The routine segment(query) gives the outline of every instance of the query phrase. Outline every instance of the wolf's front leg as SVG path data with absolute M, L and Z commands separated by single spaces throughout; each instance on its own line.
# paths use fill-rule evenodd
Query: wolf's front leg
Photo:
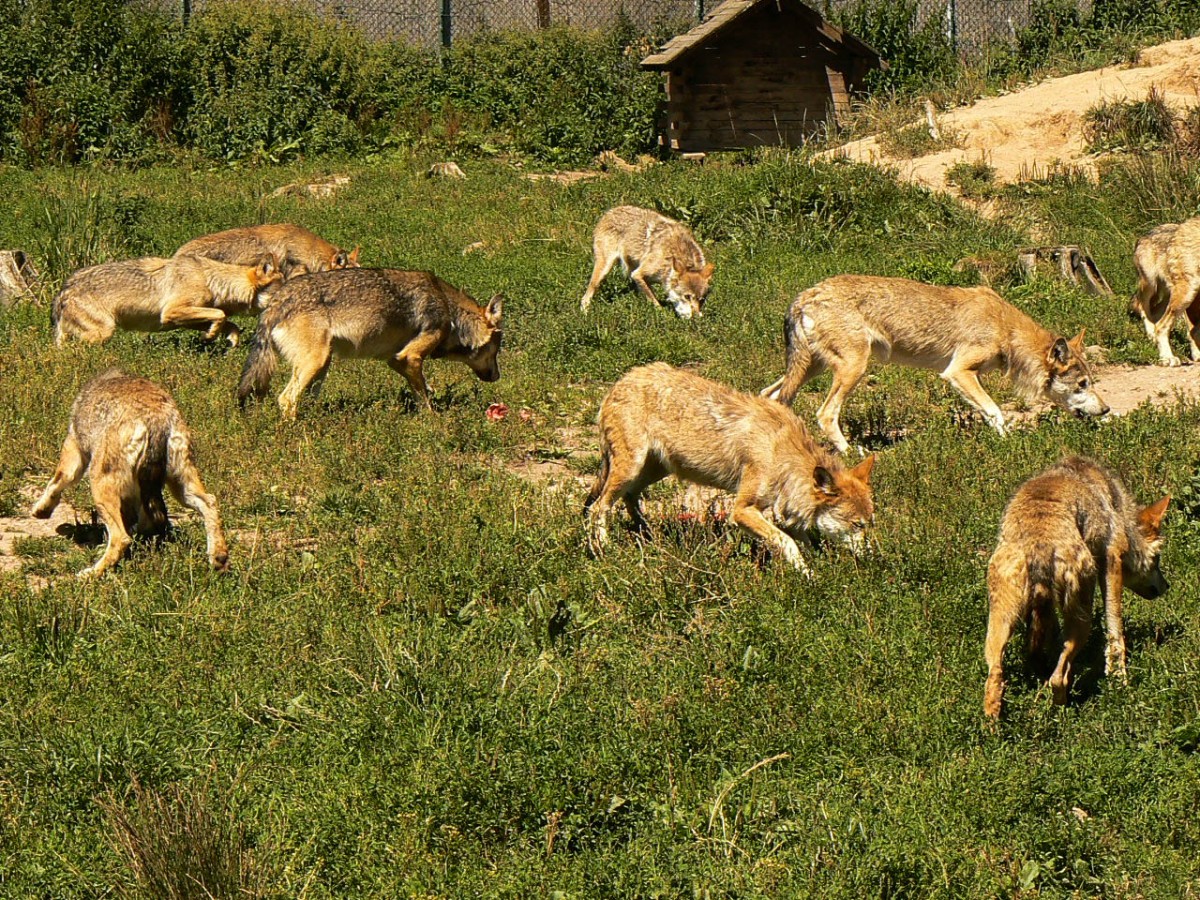
M 1006 420 L 1000 408 L 980 384 L 977 370 L 961 367 L 952 362 L 940 376 L 945 380 L 974 408 L 984 415 L 989 424 L 1002 436 L 1006 436 L 1008 432 Z
M 791 566 L 807 576 L 811 574 L 794 539 L 767 520 L 759 507 L 746 503 L 739 498 L 735 503 L 733 518 L 736 524 L 759 537 L 784 558 Z
M 1103 575 L 1102 587 L 1104 596 L 1106 633 L 1105 670 L 1106 675 L 1117 676 L 1124 684 L 1129 683 L 1126 665 L 1126 650 L 1123 627 L 1122 600 L 1123 578 L 1121 560 L 1121 555 L 1110 549 L 1106 562 L 1106 568 Z

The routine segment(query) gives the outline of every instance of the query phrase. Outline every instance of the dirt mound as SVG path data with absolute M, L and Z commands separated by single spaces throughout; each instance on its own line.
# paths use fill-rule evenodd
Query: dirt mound
M 827 152 L 860 162 L 882 164 L 895 168 L 901 177 L 940 190 L 951 190 L 945 179 L 946 170 L 957 163 L 983 160 L 994 167 L 997 182 L 1014 182 L 1057 165 L 1070 166 L 1095 174 L 1095 158 L 1087 154 L 1082 125 L 1084 112 L 1103 101 L 1144 100 L 1153 87 L 1177 110 L 1200 104 L 1200 38 L 1168 42 L 1142 51 L 1136 66 L 1114 66 L 1053 79 L 1001 96 L 984 98 L 970 106 L 954 109 L 938 116 L 939 127 L 960 135 L 962 146 L 911 159 L 898 158 L 885 153 L 875 136 L 854 142 Z

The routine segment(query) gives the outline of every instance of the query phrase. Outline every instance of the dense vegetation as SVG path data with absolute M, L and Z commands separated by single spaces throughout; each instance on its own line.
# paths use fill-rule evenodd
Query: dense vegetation
M 629 155 L 656 151 L 654 120 L 660 95 L 659 76 L 639 70 L 640 59 L 670 32 L 666 22 L 653 34 L 641 34 L 626 22 L 602 34 L 557 27 L 543 33 L 485 32 L 460 40 L 446 53 L 397 41 L 370 42 L 359 31 L 298 5 L 242 0 L 207 4 L 185 24 L 168 4 L 122 0 L 0 0 L 0 160 L 21 165 L 111 161 L 142 164 L 197 156 L 205 160 L 278 162 L 304 155 L 382 153 L 421 146 L 470 155 L 513 152 L 547 164 L 582 164 L 606 149 Z M 921 23 L 915 1 L 859 0 L 830 13 L 880 50 L 891 66 L 872 83 L 875 98 L 903 100 L 919 92 L 954 99 L 1056 67 L 1082 66 L 1125 56 L 1148 41 L 1200 29 L 1200 8 L 1184 0 L 1097 0 L 1085 16 L 1068 0 L 1040 2 L 1014 45 L 997 45 L 964 62 L 957 56 L 936 16 Z
M 0 245 L 28 247 L 49 271 L 41 298 L 0 318 L 0 513 L 19 514 L 54 466 L 71 399 L 86 377 L 114 363 L 157 379 L 174 391 L 196 434 L 201 467 L 233 537 L 233 573 L 221 578 L 205 570 L 200 523 L 185 516 L 175 543 L 140 550 L 114 574 L 90 585 L 69 578 L 97 551 L 62 537 L 21 542 L 24 570 L 0 577 L 0 896 L 187 895 L 187 878 L 202 877 L 206 890 L 286 897 L 405 896 L 1185 896 L 1196 891 L 1200 619 L 1196 405 L 1150 410 L 1099 425 L 1053 415 L 1001 440 L 932 375 L 881 367 L 849 403 L 843 424 L 880 454 L 876 555 L 856 560 L 832 549 L 816 556 L 811 581 L 764 560 L 739 532 L 674 520 L 674 485 L 655 488 L 652 543 L 621 532 L 603 560 L 583 554 L 580 479 L 595 470 L 593 417 L 607 384 L 632 365 L 660 358 L 752 390 L 773 379 L 782 363 L 780 324 L 789 296 L 825 275 L 851 270 L 957 281 L 960 256 L 1007 255 L 1028 236 L 872 170 L 775 154 L 660 167 L 569 187 L 528 181 L 504 163 L 474 163 L 465 182 L 422 179 L 429 158 L 350 165 L 351 186 L 333 201 L 262 200 L 276 185 L 326 171 L 296 166 L 234 171 L 5 171 Z M 57 279 L 86 260 L 168 251 L 199 232 L 262 219 L 296 221 L 363 251 L 368 264 L 428 266 L 479 295 L 508 294 L 501 382 L 485 385 L 449 362 L 429 365 L 437 415 L 420 414 L 399 377 L 379 363 L 335 361 L 322 397 L 285 428 L 272 402 L 238 415 L 231 396 L 245 350 L 205 349 L 194 334 L 120 335 L 102 348 L 52 348 L 46 306 Z M 1092 453 L 1120 469 L 1138 496 L 1191 496 L 1169 518 L 1165 567 L 1173 589 L 1157 602 L 1126 598 L 1132 686 L 1103 679 L 1099 641 L 1090 646 L 1071 706 L 1056 709 L 1012 642 L 1009 714 L 995 733 L 981 722 L 984 569 L 1004 501 L 1019 482 L 1067 450 Z M 683 324 L 612 277 L 586 320 L 576 307 L 589 267 L 589 229 L 602 210 L 621 200 L 657 206 L 692 223 L 718 265 L 706 318 Z M 1112 173 L 1101 187 L 1069 179 L 1010 190 L 1014 222 L 1036 217 L 1051 239 L 1090 244 L 1119 293 L 1132 288 L 1129 248 L 1142 227 L 1198 210 L 1196 171 L 1183 162 L 1157 180 L 1175 207 L 1149 210 L 1133 202 L 1137 173 Z M 1155 354 L 1122 305 L 1043 282 L 1001 287 L 1009 298 L 1056 328 L 1084 326 L 1115 358 L 1147 363 Z M 797 401 L 809 422 L 828 379 L 818 379 Z M 493 401 L 514 409 L 501 423 L 483 415 Z M 85 486 L 67 497 L 87 513 Z

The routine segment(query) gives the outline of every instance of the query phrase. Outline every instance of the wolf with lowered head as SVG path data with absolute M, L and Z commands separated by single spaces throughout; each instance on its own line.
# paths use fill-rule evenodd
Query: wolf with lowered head
M 859 548 L 873 519 L 873 497 L 869 482 L 874 456 L 849 469 L 814 441 L 797 415 L 779 404 L 740 392 L 663 362 L 632 369 L 615 384 L 602 403 L 599 415 L 601 464 L 599 474 L 585 506 L 589 517 L 589 545 L 597 553 L 607 541 L 607 519 L 614 502 L 622 499 L 637 528 L 646 528 L 639 497 L 648 486 L 669 476 L 734 493 L 733 521 L 759 538 L 796 569 L 808 571 L 797 544 L 813 531 Z
M 1122 617 L 1122 588 L 1127 586 L 1142 597 L 1157 598 L 1168 588 L 1159 567 L 1162 523 L 1171 497 L 1164 497 L 1145 508 L 1137 505 L 1116 474 L 1093 460 L 1078 456 L 1065 459 L 1022 484 L 1004 511 L 997 547 L 988 566 L 989 612 L 985 652 L 988 669 L 984 702 L 986 716 L 999 718 L 1004 687 L 1002 661 L 1005 646 L 1017 622 L 1028 621 L 1030 651 L 1041 652 L 1061 615 L 1063 643 L 1050 683 L 1055 704 L 1065 704 L 1070 683 L 1072 661 L 1090 637 L 1094 591 L 1099 583 L 1104 601 L 1106 632 L 1105 673 L 1126 679 L 1126 653 Z
M 714 266 L 705 260 L 703 252 L 686 226 L 655 211 L 632 206 L 619 206 L 607 211 L 598 222 L 593 237 L 594 268 L 581 302 L 581 311 L 587 313 L 596 290 L 617 261 L 621 262 L 624 269 L 644 297 L 657 306 L 659 301 L 647 279 L 663 284 L 667 292 L 667 300 L 681 318 L 701 317 Z
M 275 259 L 285 280 L 305 274 L 359 266 L 357 248 L 350 252 L 340 248 L 305 228 L 290 224 L 267 224 L 231 229 L 198 237 L 186 243 L 176 251 L 175 256 L 193 255 L 238 265 L 255 266 L 264 260 Z
M 228 568 L 228 551 L 215 498 L 207 493 L 193 458 L 190 433 L 170 393 L 151 381 L 111 369 L 88 381 L 74 402 L 67 434 L 53 478 L 31 510 L 35 518 L 50 517 L 64 492 L 90 472 L 92 496 L 98 513 L 107 530 L 107 547 L 98 562 L 79 573 L 80 578 L 100 575 L 115 565 L 132 543 L 129 532 L 150 536 L 164 534 L 169 526 L 163 495 L 164 484 L 181 503 L 201 514 L 206 532 L 208 560 L 218 572 Z
M 293 367 L 290 380 L 278 399 L 285 419 L 294 419 L 301 394 L 312 384 L 318 392 L 333 356 L 381 359 L 405 378 L 418 399 L 431 409 L 423 368 L 424 360 L 444 358 L 464 363 L 484 382 L 499 380 L 498 356 L 502 339 L 502 297 L 497 293 L 484 308 L 462 291 L 429 272 L 358 268 L 321 272 L 285 283 L 274 293 L 272 303 L 260 320 L 244 367 L 238 391 L 239 403 L 244 404 L 250 396 L 264 397 L 277 364 L 277 350 Z
M 944 287 L 891 277 L 844 275 L 827 279 L 797 296 L 785 317 L 786 373 L 761 394 L 789 406 L 804 383 L 829 368 L 833 374 L 832 388 L 817 414 L 820 427 L 842 453 L 850 447 L 838 423 L 841 406 L 865 374 L 872 357 L 908 366 L 938 370 L 941 376 L 1002 435 L 1007 432 L 1004 414 L 980 384 L 979 374 L 999 368 L 1011 377 L 1017 389 L 1029 399 L 1045 399 L 1078 415 L 1104 415 L 1110 410 L 1094 389 L 1091 370 L 1085 357 L 1082 331 L 1072 340 L 1053 334 L 987 287 Z
M 282 278 L 274 261 L 266 259 L 253 266 L 234 265 L 192 256 L 172 258 L 149 257 L 104 263 L 79 270 L 69 277 L 51 306 L 56 344 L 61 347 L 68 337 L 75 337 L 87 343 L 101 343 L 111 338 L 117 328 L 150 332 L 180 328 L 204 329 L 206 341 L 223 334 L 235 346 L 240 332 L 228 315 L 258 310 L 265 301 L 265 292 Z

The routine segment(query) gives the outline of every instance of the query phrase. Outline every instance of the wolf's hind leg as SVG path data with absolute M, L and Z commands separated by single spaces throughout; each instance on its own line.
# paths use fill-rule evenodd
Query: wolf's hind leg
M 173 495 L 183 504 L 201 515 L 205 527 L 208 559 L 215 570 L 222 572 L 228 570 L 228 549 L 215 498 L 207 492 L 195 465 L 187 435 L 178 431 L 171 434 L 169 449 L 170 456 L 166 481 Z
M 122 508 L 125 495 L 133 491 L 134 485 L 128 484 L 129 472 L 116 474 L 94 473 L 92 481 L 93 499 L 98 513 L 106 528 L 107 542 L 105 552 L 95 564 L 80 571 L 77 576 L 84 578 L 99 576 L 119 562 L 132 542 L 124 524 Z
M 846 452 L 851 448 L 840 427 L 840 411 L 846 399 L 859 383 L 866 372 L 870 356 L 870 348 L 868 344 L 854 352 L 840 354 L 832 357 L 830 367 L 833 371 L 833 383 L 828 395 L 817 413 L 818 424 L 840 452 Z
M 1086 643 L 1091 631 L 1091 610 L 1095 587 L 1095 575 L 1083 575 L 1079 580 L 1077 596 L 1068 596 L 1064 611 L 1063 635 L 1064 639 L 1062 652 L 1057 665 L 1049 680 L 1055 705 L 1066 704 L 1071 680 L 1071 663 L 1079 651 Z
M 45 490 L 31 510 L 33 516 L 39 518 L 48 518 L 56 507 L 63 492 L 78 482 L 87 469 L 88 459 L 83 453 L 78 443 L 73 430 L 69 430 L 61 451 L 60 459 L 55 472 Z

